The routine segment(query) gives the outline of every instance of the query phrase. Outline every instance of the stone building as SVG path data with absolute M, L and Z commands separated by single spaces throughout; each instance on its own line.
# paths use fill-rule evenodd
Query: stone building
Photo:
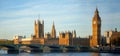
M 80 38 L 76 37 L 78 38 L 73 38 L 73 42 L 72 45 L 79 46 L 90 46 L 90 41 L 89 37 L 85 38 Z
M 24 37 L 22 36 L 16 36 L 12 37 L 14 38 L 14 44 L 19 44 Z
M 101 42 L 101 18 L 100 18 L 98 9 L 96 7 L 96 10 L 94 14 L 94 16 L 92 20 L 92 36 L 90 40 L 90 46 L 92 47 L 99 46 Z
M 59 33 L 59 45 L 72 45 L 72 33 L 68 31 L 68 32 L 63 33 L 65 32 Z
M 38 38 L 44 38 L 44 21 L 40 22 L 42 21 L 37 20 L 37 22 L 36 20 L 34 26 L 35 30 L 34 28 L 35 33 L 35 37 Z
M 32 36 L 28 38 L 24 38 L 19 36 L 17 38 L 15 35 L 14 40 L 14 44 L 45 44 L 44 41 L 44 21 L 40 22 L 42 21 L 37 20 L 36 22 L 35 20 L 34 27 L 34 35 L 32 35 Z
M 44 37 L 44 22 L 43 20 L 42 22 L 38 20 L 36 21 L 35 22 L 34 31 L 34 35 L 33 35 L 29 38 L 19 38 L 15 37 L 14 39 L 14 43 L 17 44 L 41 44 L 45 45 L 43 44 L 54 45 L 68 45 L 83 46 L 88 46 L 95 47 L 101 44 L 101 18 L 100 18 L 98 9 L 96 7 L 96 10 L 94 14 L 94 16 L 92 22 L 92 37 L 88 38 L 90 37 L 86 38 L 80 38 L 76 36 L 76 31 L 75 30 L 70 32 L 71 31 L 61 32 L 60 31 L 58 38 L 56 35 L 56 31 L 54 23 L 54 21 L 52 27 L 50 34 L 49 31 L 47 34 L 46 32 Z M 118 34 L 118 35 L 120 34 L 116 33 L 114 34 Z M 112 36 L 114 36 L 113 34 Z
M 73 34 L 73 38 L 76 38 L 76 31 L 75 30 L 71 33 Z
M 45 39 L 44 43 L 45 41 L 45 44 L 50 45 L 58 45 L 59 43 L 59 38 L 49 38 Z
M 56 31 L 54 23 L 53 23 L 51 31 L 51 33 L 49 33 L 49 32 L 45 34 L 45 37 L 44 34 L 44 29 L 43 31 L 44 27 L 44 21 L 41 25 L 41 23 L 38 19 L 36 22 L 35 20 L 35 27 L 34 32 L 35 30 L 35 35 L 30 36 L 32 37 L 26 38 L 25 38 L 21 36 L 15 36 L 14 39 L 14 44 L 40 44 L 55 45 L 69 45 L 84 46 L 89 46 L 89 38 L 80 38 L 76 37 L 76 31 L 75 30 L 70 32 L 70 31 L 63 32 L 59 33 L 59 35 L 60 36 L 56 37 Z
M 110 44 L 111 41 L 115 41 L 119 36 L 120 38 L 120 31 L 116 30 L 118 29 L 116 27 L 115 30 L 106 31 L 104 34 L 104 35 L 106 38 L 106 44 Z

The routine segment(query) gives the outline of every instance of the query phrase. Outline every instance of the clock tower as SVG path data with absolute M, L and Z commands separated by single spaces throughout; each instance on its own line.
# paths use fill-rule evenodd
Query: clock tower
M 96 10 L 94 14 L 94 16 L 92 20 L 92 36 L 90 40 L 90 46 L 92 47 L 99 46 L 101 42 L 101 18 L 100 18 L 98 9 L 96 7 Z

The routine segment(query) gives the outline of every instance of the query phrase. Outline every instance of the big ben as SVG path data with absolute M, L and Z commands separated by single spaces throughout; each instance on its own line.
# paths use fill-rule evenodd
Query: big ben
M 92 38 L 90 40 L 90 46 L 93 47 L 99 46 L 101 42 L 101 17 L 100 19 L 98 8 L 96 8 L 93 19 L 92 20 Z

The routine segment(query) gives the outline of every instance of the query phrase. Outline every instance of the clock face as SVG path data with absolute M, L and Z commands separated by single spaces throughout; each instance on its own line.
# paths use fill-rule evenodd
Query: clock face
M 96 21 L 93 21 L 93 24 L 96 24 Z

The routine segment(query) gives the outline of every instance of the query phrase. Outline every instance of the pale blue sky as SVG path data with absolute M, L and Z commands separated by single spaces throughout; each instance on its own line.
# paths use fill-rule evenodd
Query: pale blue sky
M 27 35 L 25 36 L 30 37 L 31 34 L 34 34 L 34 20 L 36 20 L 38 19 L 38 15 L 40 15 L 40 20 L 44 20 L 45 25 L 44 30 L 45 28 L 45 33 L 49 32 L 51 31 L 52 23 L 54 20 L 56 30 L 57 32 L 57 37 L 60 31 L 66 31 L 71 30 L 69 31 L 76 30 L 77 32 L 77 36 L 85 37 L 92 34 L 92 18 L 94 14 L 94 12 L 96 8 L 96 6 L 98 7 L 101 19 L 102 19 L 102 35 L 104 31 L 110 30 L 115 28 L 119 28 L 117 29 L 120 30 L 120 20 L 119 22 L 120 16 L 120 0 L 96 0 L 98 1 L 92 0 L 0 0 L 0 39 L 4 39 L 2 38 L 9 39 L 13 39 L 13 36 L 18 35 L 23 35 L 21 36 Z

